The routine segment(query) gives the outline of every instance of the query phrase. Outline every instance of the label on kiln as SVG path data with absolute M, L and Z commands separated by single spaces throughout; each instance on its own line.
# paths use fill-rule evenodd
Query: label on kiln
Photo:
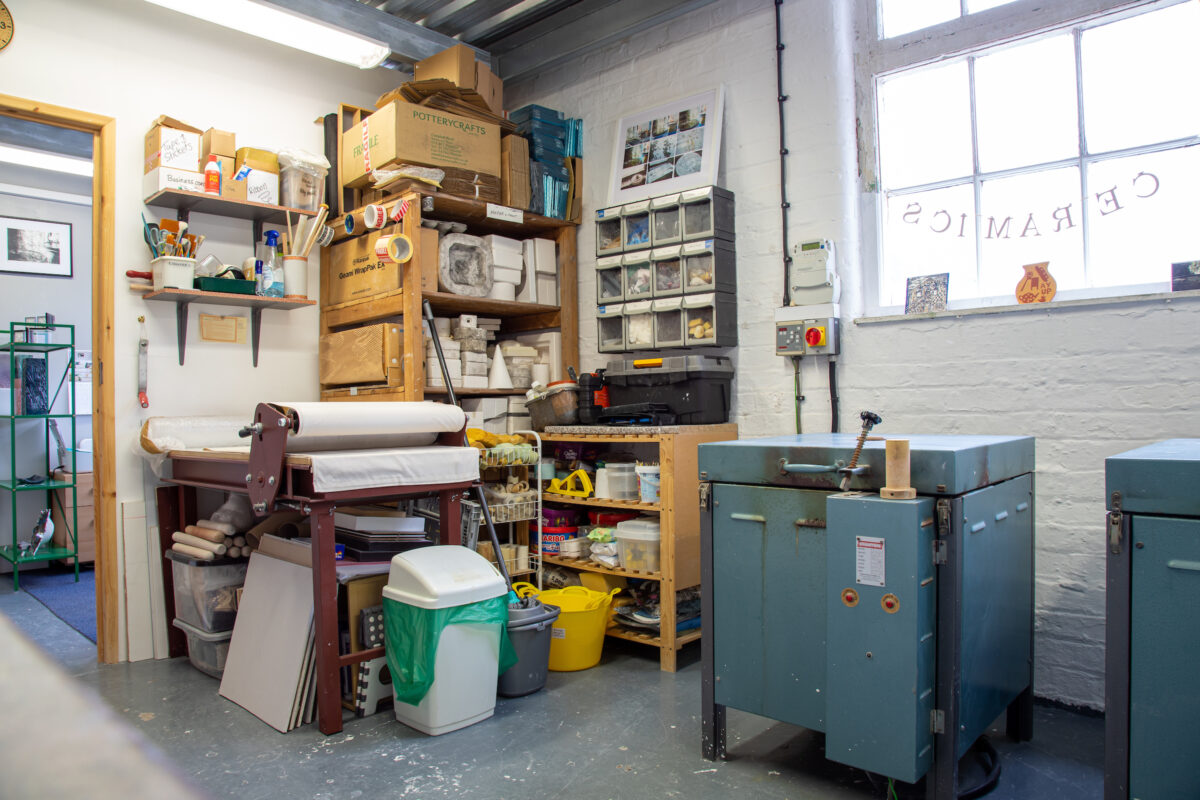
M 856 536 L 856 584 L 880 587 L 885 587 L 885 540 L 881 538 L 861 536 Z

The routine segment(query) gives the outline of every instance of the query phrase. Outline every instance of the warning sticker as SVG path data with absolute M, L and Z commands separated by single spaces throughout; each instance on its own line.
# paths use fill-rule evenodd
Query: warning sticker
M 885 542 L 883 538 L 856 536 L 856 584 L 880 587 L 885 587 Z
M 565 628 L 557 627 L 551 627 L 551 637 L 555 639 L 566 639 L 566 632 Z

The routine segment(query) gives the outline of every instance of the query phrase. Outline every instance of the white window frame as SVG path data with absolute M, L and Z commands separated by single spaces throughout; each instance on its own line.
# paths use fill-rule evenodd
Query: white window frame
M 860 215 L 866 314 L 870 316 L 894 313 L 897 307 L 880 305 L 883 255 L 884 194 L 879 182 L 877 78 L 965 56 L 1016 41 L 1088 25 L 1100 24 L 1195 0 L 1021 0 L 967 15 L 967 0 L 960 0 L 963 17 L 889 38 L 882 38 L 881 0 L 857 0 L 856 93 L 860 184 L 863 194 Z M 1059 294 L 1063 300 L 1169 291 L 1169 283 L 1075 290 Z M 1087 163 L 1141 151 L 1151 152 L 1180 144 L 1176 141 L 1163 146 L 1135 147 L 1116 154 L 1081 155 L 1064 160 L 1065 165 L 1077 164 L 1084 169 Z M 1015 303 L 1011 298 L 978 298 L 948 303 L 948 309 L 964 309 Z M 987 178 L 1045 169 L 1046 164 L 1003 171 Z M 974 178 L 977 200 L 981 178 Z M 1083 243 L 1085 253 L 1088 246 L 1086 226 Z

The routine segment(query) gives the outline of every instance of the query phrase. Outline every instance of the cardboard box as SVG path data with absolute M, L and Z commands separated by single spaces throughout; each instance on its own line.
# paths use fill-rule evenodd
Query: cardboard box
M 94 562 L 96 553 L 95 536 L 93 472 L 81 472 L 75 474 L 78 529 L 77 531 L 78 553 L 81 562 Z M 56 502 L 51 504 L 54 533 L 51 540 L 55 547 L 71 548 L 70 530 L 73 519 L 70 489 L 56 489 Z M 70 473 L 56 471 L 53 478 L 57 481 L 68 481 L 71 477 Z M 68 559 L 61 563 L 70 563 Z
M 482 62 L 476 62 L 476 73 L 475 90 L 485 101 L 489 109 L 498 116 L 503 116 L 503 81 L 497 76 Z
M 500 176 L 499 126 L 407 103 L 396 101 L 380 109 L 365 120 L 366 134 L 359 125 L 342 134 L 340 173 L 345 186 L 360 188 L 370 185 L 365 155 L 369 155 L 370 168 L 379 169 L 402 163 L 430 166 L 457 167 L 492 176 Z M 364 154 L 364 143 L 368 148 Z
M 198 170 L 200 155 L 200 129 L 164 115 L 156 119 L 145 137 L 144 144 L 144 172 L 147 173 L 156 168 L 163 167 L 194 171 Z
M 501 203 L 509 207 L 528 210 L 531 199 L 528 140 L 518 135 L 506 135 L 501 140 Z
M 420 269 L 422 281 L 422 291 L 438 292 L 438 274 L 440 254 L 439 249 L 439 234 L 436 228 L 420 227 L 419 232 Z
M 448 79 L 461 88 L 476 89 L 475 51 L 466 45 L 461 44 L 446 49 L 435 55 L 417 62 L 414 67 L 414 81 L 437 79 Z
M 192 170 L 187 170 L 165 167 L 158 167 L 144 174 L 143 181 L 143 198 L 147 198 L 163 190 L 180 190 L 200 193 L 204 192 L 204 178 L 203 173 Z
M 259 169 L 250 169 L 239 182 L 245 184 L 245 199 L 255 202 L 273 205 L 279 205 L 279 174 Z M 236 181 L 238 176 L 243 174 L 243 170 L 240 166 L 234 176 Z
M 236 169 L 234 156 L 230 155 L 218 156 L 218 163 L 220 164 L 222 173 L 221 194 L 221 199 L 237 200 L 244 201 L 248 199 L 247 190 L 247 182 L 235 180 Z
M 329 249 L 330 255 L 324 268 L 323 283 L 326 288 L 326 303 L 332 305 L 365 298 L 401 289 L 401 264 L 385 262 L 376 255 L 373 248 L 374 236 L 364 235 L 334 243 Z M 434 254 L 436 270 L 437 249 Z
M 381 323 L 323 335 L 320 339 L 319 380 L 322 386 L 371 384 L 384 383 L 391 385 L 399 385 L 402 366 L 400 358 L 401 338 L 400 326 L 396 323 Z
M 244 165 L 251 169 L 279 174 L 279 166 L 277 154 L 270 151 L 254 148 L 244 147 L 238 149 L 235 154 L 235 163 L 238 170 Z
M 201 162 L 206 162 L 208 155 L 213 154 L 233 158 L 237 153 L 235 133 L 223 131 L 214 128 L 210 128 L 201 135 Z

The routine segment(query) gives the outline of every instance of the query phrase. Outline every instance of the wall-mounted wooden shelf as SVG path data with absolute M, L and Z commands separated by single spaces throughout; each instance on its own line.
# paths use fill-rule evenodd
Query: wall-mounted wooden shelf
M 171 302 L 177 304 L 177 343 L 179 364 L 183 366 L 185 358 L 187 326 L 189 306 L 193 303 L 242 307 L 251 308 L 251 340 L 253 365 L 257 368 L 260 342 L 261 316 L 263 309 L 270 308 L 282 310 L 290 310 L 316 305 L 316 301 L 305 299 L 264 297 L 253 295 L 170 288 L 151 292 L 143 296 L 148 301 Z

